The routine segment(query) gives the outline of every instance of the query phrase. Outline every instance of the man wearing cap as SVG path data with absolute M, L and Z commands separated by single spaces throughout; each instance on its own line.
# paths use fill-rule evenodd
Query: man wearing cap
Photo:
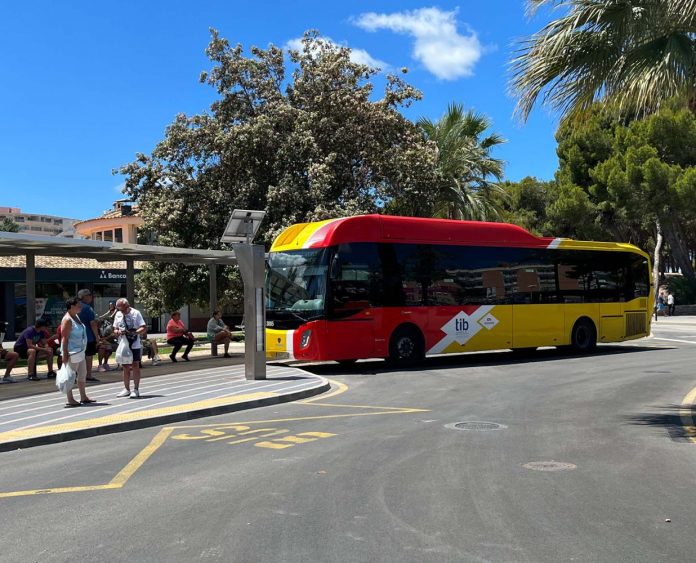
M 26 328 L 19 336 L 14 346 L 14 351 L 18 354 L 20 358 L 27 360 L 28 372 L 28 380 L 33 381 L 38 381 L 36 370 L 36 364 L 39 359 L 46 359 L 48 370 L 48 378 L 56 377 L 56 373 L 53 370 L 53 350 L 46 341 L 45 334 L 45 327 L 49 326 L 45 319 L 41 318 L 36 320 L 34 325 Z
M 85 326 L 87 335 L 87 345 L 85 353 L 86 357 L 87 381 L 97 382 L 99 380 L 92 375 L 93 357 L 97 352 L 97 341 L 99 332 L 95 313 L 91 305 L 93 299 L 92 292 L 88 289 L 80 289 L 77 294 L 78 299 L 82 302 L 82 307 L 79 316 Z

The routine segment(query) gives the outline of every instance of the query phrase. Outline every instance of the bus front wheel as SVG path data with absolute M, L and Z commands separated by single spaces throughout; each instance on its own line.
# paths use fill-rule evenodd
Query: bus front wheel
M 574 326 L 571 335 L 571 347 L 573 351 L 581 353 L 588 353 L 595 349 L 596 345 L 597 335 L 596 329 L 593 322 L 588 319 L 584 318 L 578 320 Z
M 424 354 L 424 340 L 422 335 L 419 330 L 414 327 L 408 326 L 401 326 L 394 331 L 390 340 L 388 361 L 393 365 L 400 367 L 408 367 L 416 365 L 423 360 Z

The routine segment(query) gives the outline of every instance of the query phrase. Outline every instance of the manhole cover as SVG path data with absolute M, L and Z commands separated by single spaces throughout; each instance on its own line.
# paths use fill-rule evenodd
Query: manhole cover
M 537 462 L 530 462 L 522 465 L 528 469 L 538 471 L 561 471 L 577 469 L 575 464 L 569 463 L 550 461 L 541 461 Z
M 488 431 L 501 429 L 508 428 L 501 424 L 491 422 L 477 421 L 468 421 L 466 422 L 460 422 L 446 425 L 446 427 L 454 429 L 462 430 L 479 431 Z

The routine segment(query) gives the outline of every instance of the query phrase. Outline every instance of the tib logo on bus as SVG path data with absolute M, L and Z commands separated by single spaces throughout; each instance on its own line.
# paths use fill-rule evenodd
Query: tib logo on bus
M 461 310 L 460 312 L 444 325 L 442 329 L 451 339 L 462 345 L 472 338 L 482 327 L 471 317 Z

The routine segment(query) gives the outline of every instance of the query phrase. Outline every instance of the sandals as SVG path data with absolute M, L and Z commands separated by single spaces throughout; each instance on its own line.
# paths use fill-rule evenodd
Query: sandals
M 98 401 L 91 399 L 86 399 L 88 400 L 84 400 L 80 401 L 80 404 L 84 404 L 95 403 Z
M 78 407 L 82 404 L 78 402 L 75 403 L 66 403 L 64 406 L 64 408 L 73 408 Z

